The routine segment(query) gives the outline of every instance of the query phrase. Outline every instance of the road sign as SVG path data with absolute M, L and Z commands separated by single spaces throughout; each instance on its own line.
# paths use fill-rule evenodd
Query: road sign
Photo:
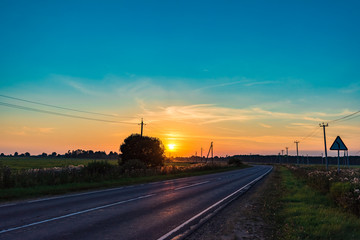
M 342 140 L 338 135 L 334 142 L 330 148 L 330 150 L 348 150 L 348 149 Z

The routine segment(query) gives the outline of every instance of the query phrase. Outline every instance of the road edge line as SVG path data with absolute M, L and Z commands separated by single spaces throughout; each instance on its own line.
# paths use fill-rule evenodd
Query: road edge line
M 267 172 L 252 181 L 224 198 L 215 203 L 201 212 L 197 214 L 183 223 L 157 239 L 158 240 L 174 239 L 179 240 L 184 238 L 194 231 L 218 212 L 242 194 L 240 194 L 232 199 L 230 198 L 241 192 L 244 193 L 249 189 L 256 183 L 272 171 L 274 167 L 271 167 Z M 190 224 L 196 220 L 198 220 L 198 223 L 194 225 Z M 181 229 L 187 228 L 188 229 L 185 231 Z M 213 212 L 207 213 L 212 210 L 215 209 Z M 224 202 L 229 199 L 229 202 Z M 204 214 L 209 213 L 206 215 Z M 217 209 L 214 208 L 217 207 Z M 222 204 L 224 205 L 219 205 Z

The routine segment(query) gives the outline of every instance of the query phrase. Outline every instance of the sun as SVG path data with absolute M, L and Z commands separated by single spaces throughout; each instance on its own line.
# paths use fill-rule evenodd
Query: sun
M 168 144 L 168 148 L 171 152 L 172 151 L 174 150 L 176 145 L 174 144 Z

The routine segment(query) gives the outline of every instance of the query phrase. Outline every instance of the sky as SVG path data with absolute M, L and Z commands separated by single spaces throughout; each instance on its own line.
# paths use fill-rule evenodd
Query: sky
M 167 155 L 176 156 L 206 155 L 212 141 L 214 145 L 214 154 L 220 156 L 240 154 L 278 154 L 287 147 L 291 155 L 296 154 L 295 140 L 299 141 L 299 155 L 321 155 L 324 151 L 324 136 L 319 123 L 329 123 L 326 132 L 327 147 L 330 147 L 336 136 L 340 136 L 349 149 L 350 155 L 360 155 L 359 137 L 360 133 L 359 114 L 341 119 L 360 110 L 360 28 L 359 1 L 164 1 L 13 1 L 1 0 L 0 5 L 0 152 L 8 154 L 29 152 L 35 154 L 56 152 L 61 154 L 76 149 L 119 152 L 119 146 L 128 135 L 141 132 L 139 124 L 144 119 L 144 135 L 161 138 Z M 338 154 L 332 150 L 329 155 Z

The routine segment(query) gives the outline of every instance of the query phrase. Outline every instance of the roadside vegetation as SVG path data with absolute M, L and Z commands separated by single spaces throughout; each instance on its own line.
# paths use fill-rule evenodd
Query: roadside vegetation
M 39 157 L 0 157 L 0 163 L 5 166 L 7 166 L 12 169 L 15 170 L 38 169 L 55 168 L 55 167 L 62 168 L 70 166 L 84 166 L 91 162 L 96 161 L 100 161 L 104 159 L 95 159 L 63 158 Z M 105 160 L 109 163 L 113 165 L 118 165 L 118 159 L 112 159 L 110 160 Z
M 275 239 L 360 239 L 360 219 L 358 215 L 358 205 L 352 203 L 359 200 L 359 195 L 357 195 L 358 183 L 356 179 L 358 178 L 358 170 L 354 169 L 343 171 L 337 175 L 335 169 L 328 172 L 312 167 L 281 166 L 276 169 L 277 180 L 272 183 L 271 190 L 268 198 L 264 198 L 264 206 L 268 221 L 273 224 L 275 221 L 274 236 Z
M 164 157 L 164 150 L 160 141 L 156 138 L 144 137 L 140 137 L 137 135 L 132 135 L 121 144 L 122 157 L 115 160 L 74 159 L 68 158 L 4 157 L 0 157 L 0 201 L 22 198 L 65 193 L 82 190 L 120 186 L 192 176 L 232 170 L 247 167 L 239 160 L 235 158 L 229 158 L 227 162 L 202 163 L 188 162 L 172 162 Z

